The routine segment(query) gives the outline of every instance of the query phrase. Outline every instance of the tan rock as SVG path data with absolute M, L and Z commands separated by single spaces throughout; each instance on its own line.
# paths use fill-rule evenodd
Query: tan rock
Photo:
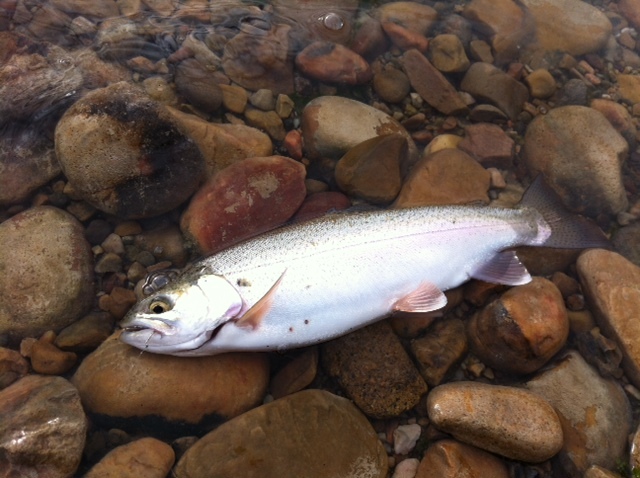
M 368 421 L 348 400 L 320 390 L 306 390 L 275 401 L 244 414 L 222 425 L 205 436 L 187 450 L 174 469 L 175 478 L 210 478 L 214 469 L 218 476 L 253 478 L 280 478 L 287 476 L 318 478 L 332 476 L 351 478 L 383 478 L 387 476 L 388 461 L 385 451 Z
M 411 31 L 421 35 L 426 36 L 437 19 L 438 15 L 436 10 L 430 6 L 408 1 L 398 1 L 384 4 L 377 8 L 373 13 L 374 18 L 378 19 L 382 23 L 395 23 Z
M 535 70 L 525 77 L 525 82 L 529 88 L 531 96 L 535 98 L 547 98 L 554 94 L 557 88 L 556 81 L 548 70 L 543 68 Z
M 441 34 L 433 38 L 429 43 L 428 56 L 435 68 L 444 73 L 457 73 L 465 71 L 470 66 L 470 62 L 466 55 L 462 42 L 455 34 Z
M 469 445 L 445 438 L 433 444 L 427 449 L 414 478 L 505 478 L 510 477 L 506 464 L 494 455 Z
M 640 27 L 640 2 L 637 0 L 620 0 L 618 4 L 617 4 L 620 11 L 627 20 L 633 25 L 637 28 Z
M 637 131 L 633 117 L 627 108 L 621 104 L 611 100 L 597 98 L 591 101 L 590 107 L 602 113 L 616 130 L 623 136 L 631 148 L 635 148 Z
M 171 446 L 154 438 L 147 437 L 136 440 L 127 444 L 116 447 L 105 456 L 84 475 L 85 478 L 165 478 L 170 471 L 175 459 L 175 454 Z
M 316 346 L 307 348 L 300 354 L 283 367 L 271 380 L 270 387 L 272 396 L 276 399 L 286 396 L 299 391 L 307 387 L 315 379 L 318 365 L 318 349 Z
M 621 74 L 617 76 L 618 90 L 621 97 L 631 103 L 640 103 L 640 76 L 628 74 Z
M 583 478 L 623 478 L 619 474 L 596 465 L 592 465 L 594 466 L 589 467 L 585 473 L 584 472 Z
M 0 391 L 27 374 L 29 370 L 29 363 L 23 358 L 19 352 L 5 347 L 0 347 Z
M 242 114 L 245 110 L 248 100 L 248 95 L 246 90 L 240 86 L 232 85 L 226 85 L 219 85 L 222 92 L 222 103 L 225 108 L 233 113 Z
M 31 351 L 31 364 L 35 372 L 48 375 L 61 375 L 69 370 L 75 365 L 77 358 L 76 354 L 72 352 L 64 352 L 51 343 L 41 339 L 33 344 Z
M 381 71 L 374 74 L 372 84 L 374 89 L 383 101 L 391 103 L 399 103 L 410 93 L 410 83 L 408 78 L 402 71 L 392 66 L 388 65 Z
M 285 140 L 286 132 L 282 120 L 278 114 L 274 111 L 264 111 L 250 107 L 245 110 L 245 117 L 249 125 L 264 131 L 273 139 L 279 141 Z
M 424 149 L 423 156 L 426 156 L 439 151 L 443 149 L 456 149 L 460 143 L 463 139 L 463 137 L 458 135 L 452 134 L 441 134 L 434 137 L 428 144 Z
M 69 350 L 75 352 L 88 352 L 95 349 L 105 340 L 110 336 L 114 328 L 114 321 L 110 314 L 103 312 L 95 312 L 89 314 L 65 328 L 58 334 L 55 340 L 55 345 L 62 350 Z
M 472 382 L 453 382 L 435 387 L 428 396 L 427 407 L 430 420 L 439 429 L 452 435 L 461 441 L 512 459 L 528 462 L 541 462 L 553 457 L 563 446 L 563 437 L 561 424 L 555 411 L 545 400 L 530 392 L 516 388 Z

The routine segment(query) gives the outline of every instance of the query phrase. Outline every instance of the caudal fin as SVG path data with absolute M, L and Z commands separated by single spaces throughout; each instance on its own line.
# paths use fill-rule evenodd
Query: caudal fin
M 593 221 L 568 211 L 555 191 L 545 182 L 544 178 L 540 173 L 525 192 L 519 206 L 534 208 L 541 214 L 551 229 L 551 235 L 541 245 L 545 247 L 582 249 L 591 248 L 611 248 L 611 244 L 603 232 Z

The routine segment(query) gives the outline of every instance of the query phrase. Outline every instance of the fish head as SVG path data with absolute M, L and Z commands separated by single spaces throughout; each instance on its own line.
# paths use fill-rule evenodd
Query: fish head
M 142 350 L 162 354 L 179 354 L 183 351 L 196 349 L 211 339 L 217 329 L 226 322 L 233 319 L 241 313 L 243 301 L 236 288 L 221 275 L 206 274 L 191 280 L 187 278 L 172 282 L 141 300 L 129 311 L 120 324 L 122 331 L 119 340 Z

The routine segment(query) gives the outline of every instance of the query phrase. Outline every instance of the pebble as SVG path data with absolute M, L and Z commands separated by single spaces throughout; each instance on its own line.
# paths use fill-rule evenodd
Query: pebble
M 227 354 L 190 358 L 145 353 L 120 342 L 116 333 L 83 360 L 71 380 L 78 390 L 85 408 L 88 412 L 102 416 L 105 420 L 110 418 L 121 425 L 128 423 L 131 427 L 136 421 L 121 422 L 123 418 L 136 418 L 138 423 L 158 424 L 158 420 L 170 429 L 171 425 L 180 426 L 211 425 L 246 412 L 262 401 L 268 384 L 269 368 L 267 355 L 254 353 Z
M 342 45 L 324 41 L 319 41 L 310 44 L 299 53 L 295 59 L 296 66 L 304 75 L 322 82 L 355 85 L 366 83 L 372 78 L 372 72 L 366 60 L 348 48 Z
M 395 22 L 384 22 L 380 24 L 386 35 L 397 48 L 404 51 L 414 49 L 421 52 L 427 52 L 429 41 L 424 35 L 410 30 Z
M 387 476 L 388 462 L 386 453 L 374 430 L 365 418 L 350 401 L 321 390 L 306 390 L 283 398 L 250 411 L 222 425 L 202 438 L 187 450 L 174 469 L 174 477 L 179 478 L 201 478 L 210 477 L 213 468 L 219 476 L 240 476 L 248 478 L 280 478 L 284 476 L 339 476 L 347 478 L 383 478 Z
M 186 264 L 188 256 L 182 235 L 178 227 L 174 225 L 169 225 L 162 227 L 146 231 L 136 235 L 134 241 L 134 245 L 140 249 L 152 253 L 154 257 L 157 261 L 169 261 L 174 267 L 183 268 Z
M 222 92 L 220 88 L 211 78 L 211 72 L 197 60 L 192 57 L 181 62 L 176 68 L 174 81 L 178 92 L 186 98 L 191 105 L 209 114 L 214 113 L 219 109 L 222 103 Z
M 253 93 L 249 96 L 249 101 L 251 105 L 263 111 L 269 111 L 275 109 L 275 105 L 276 99 L 273 92 L 271 90 L 262 88 L 257 91 Z
M 375 9 L 372 14 L 381 24 L 390 23 L 395 23 L 412 32 L 425 36 L 428 34 L 438 18 L 438 14 L 436 10 L 430 6 L 408 1 L 397 1 L 384 4 Z
M 0 391 L 26 375 L 29 370 L 29 364 L 22 356 L 19 352 L 5 347 L 0 347 Z
M 425 148 L 423 152 L 423 157 L 437 152 L 443 149 L 456 149 L 464 137 L 453 134 L 440 134 L 433 138 L 428 144 Z
M 249 106 L 245 111 L 245 119 L 249 125 L 264 131 L 273 139 L 279 141 L 283 141 L 286 135 L 286 131 L 283 124 L 282 119 L 275 111 L 263 111 Z
M 194 242 L 203 254 L 209 254 L 282 224 L 292 216 L 301 204 L 306 195 L 304 180 L 306 172 L 303 165 L 289 158 L 278 156 L 272 156 L 261 158 L 249 158 L 228 167 L 211 178 L 195 195 L 181 218 L 181 228 L 184 234 Z
M 611 124 L 625 139 L 629 145 L 630 150 L 635 148 L 637 142 L 636 137 L 638 132 L 633 117 L 627 108 L 623 105 L 607 99 L 593 99 L 589 106 L 603 114 Z
M 435 68 L 444 73 L 457 73 L 466 71 L 471 64 L 465 52 L 463 43 L 455 34 L 442 34 L 434 37 L 429 43 L 428 57 Z
M 62 351 L 52 343 L 41 338 L 33 344 L 30 353 L 31 365 L 34 372 L 47 375 L 61 375 L 67 372 L 76 364 L 77 356 L 75 353 Z
M 248 102 L 248 95 L 245 89 L 236 85 L 227 85 L 221 84 L 220 87 L 222 94 L 222 104 L 225 109 L 233 113 L 240 114 L 244 113 L 246 107 Z M 270 89 L 265 91 L 271 91 Z
M 410 349 L 422 376 L 430 387 L 439 385 L 453 368 L 457 364 L 462 361 L 467 352 L 467 342 L 464 323 L 459 319 L 442 319 L 437 321 L 425 336 L 414 339 L 410 344 Z
M 394 430 L 393 435 L 394 453 L 401 455 L 407 455 L 413 450 L 422 432 L 420 425 L 416 424 L 409 424 L 407 425 L 400 425 Z
M 615 214 L 626 209 L 628 204 L 624 187 L 622 183 L 621 166 L 628 153 L 628 144 L 599 111 L 583 106 L 566 106 L 553 109 L 547 114 L 534 119 L 527 128 L 523 151 L 528 169 L 532 175 L 543 173 L 547 181 L 561 196 L 564 203 L 574 211 L 594 217 L 600 214 Z
M 38 375 L 27 375 L 0 392 L 0 440 L 3 452 L 0 457 L 0 468 L 5 476 L 43 476 L 55 478 L 64 478 L 73 475 L 80 464 L 88 425 L 77 390 L 68 381 L 61 377 L 50 377 Z
M 489 200 L 487 193 L 489 187 L 490 173 L 466 153 L 457 149 L 444 149 L 437 152 L 423 157 L 412 169 L 406 179 L 399 194 L 394 203 L 394 207 L 406 207 L 432 205 L 464 204 L 479 201 L 487 204 Z
M 479 62 L 472 64 L 466 73 L 460 85 L 460 89 L 470 94 L 477 100 L 490 103 L 497 107 L 506 114 L 513 120 L 517 118 L 521 111 L 524 103 L 528 100 L 529 93 L 527 87 L 509 75 L 498 68 L 490 64 Z
M 325 371 L 336 380 L 345 392 L 364 413 L 375 418 L 385 418 L 394 417 L 416 406 L 428 388 L 388 323 L 379 322 L 321 345 L 321 362 Z
M 406 98 L 410 91 L 411 87 L 409 79 L 404 72 L 388 64 L 383 70 L 374 74 L 372 84 L 375 91 L 382 100 L 388 103 L 400 103 Z
M 121 82 L 90 92 L 68 109 L 56 126 L 55 137 L 56 153 L 66 177 L 81 197 L 102 211 L 125 218 L 137 218 L 153 216 L 171 210 L 186 200 L 198 187 L 204 168 L 204 161 L 196 145 L 179 131 L 177 124 L 164 106 L 151 100 L 143 91 L 128 83 Z
M 640 352 L 637 347 L 638 340 L 637 317 L 640 310 L 640 267 L 634 264 L 615 252 L 598 249 L 594 249 L 584 252 L 577 260 L 577 270 L 584 293 L 599 326 L 605 335 L 615 341 L 623 352 L 623 368 L 628 378 L 636 387 L 640 387 Z
M 555 93 L 557 86 L 555 79 L 547 69 L 541 68 L 531 72 L 530 74 L 525 77 L 525 82 L 529 89 L 530 95 L 534 98 L 539 98 L 543 99 L 551 96 Z
M 515 150 L 515 141 L 507 135 L 502 128 L 494 124 L 486 123 L 478 123 L 465 127 L 465 136 L 457 146 L 461 150 L 467 153 L 474 158 L 483 166 L 488 168 L 493 167 L 501 169 L 507 169 L 513 166 L 513 162 Z
M 0 255 L 0 287 L 0 334 L 7 334 L 15 339 L 31 336 L 36 337 L 48 330 L 58 331 L 72 323 L 86 313 L 93 300 L 94 283 L 92 257 L 90 246 L 85 239 L 82 226 L 68 213 L 51 206 L 38 206 L 16 215 L 0 224 L 0 250 L 12 253 Z M 22 294 L 29 290 L 29 300 Z
M 419 460 L 415 458 L 408 458 L 403 460 L 395 466 L 392 478 L 415 478 L 418 468 L 419 464 Z
M 368 139 L 352 148 L 337 162 L 334 173 L 337 184 L 348 195 L 357 197 L 374 204 L 387 204 L 393 201 L 400 191 L 402 181 L 400 169 L 400 165 L 407 163 L 408 147 L 406 138 L 399 134 L 389 134 Z
M 428 415 L 434 426 L 463 442 L 514 460 L 536 463 L 542 462 L 554 456 L 563 447 L 563 434 L 559 418 L 551 405 L 534 393 L 511 387 L 496 385 L 489 385 L 477 382 L 451 382 L 434 388 L 427 397 Z
M 54 343 L 60 349 L 76 352 L 85 353 L 95 349 L 110 336 L 113 330 L 114 322 L 113 318 L 107 313 L 103 312 L 93 312 L 61 330 L 57 336 Z
M 555 367 L 543 372 L 526 383 L 526 389 L 545 399 L 554 407 L 560 418 L 564 436 L 564 443 L 557 460 L 564 472 L 562 476 L 580 476 L 593 464 L 609 468 L 613 468 L 626 449 L 628 436 L 631 431 L 631 408 L 627 397 L 620 385 L 612 380 L 602 378 L 595 369 L 589 366 L 577 352 L 569 351 Z
M 566 343 L 569 332 L 569 322 L 563 298 L 556 286 L 549 280 L 535 276 L 530 283 L 512 288 L 490 303 L 472 317 L 467 327 L 470 348 L 477 357 L 492 368 L 514 374 L 526 374 L 536 371 L 551 359 Z
M 415 478 L 506 478 L 510 476 L 506 464 L 496 456 L 480 449 L 451 439 L 444 439 L 436 442 L 427 449 L 419 465 Z
M 299 391 L 309 386 L 316 377 L 318 366 L 318 347 L 308 347 L 275 374 L 270 383 L 271 394 L 275 400 Z
M 175 460 L 175 454 L 171 446 L 155 438 L 145 437 L 117 447 L 111 451 L 104 457 L 85 474 L 83 478 L 109 478 L 113 477 L 128 478 L 165 478 L 171 470 Z
M 431 63 L 425 56 L 416 49 L 412 49 L 404 53 L 400 60 L 400 62 L 414 90 L 430 105 L 439 111 L 446 115 L 455 115 L 464 114 L 468 112 L 467 106 L 463 101 L 451 83 Z

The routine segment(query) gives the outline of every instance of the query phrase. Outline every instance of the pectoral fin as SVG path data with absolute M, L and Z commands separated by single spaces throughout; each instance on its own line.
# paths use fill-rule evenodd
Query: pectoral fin
M 286 272 L 286 269 L 265 295 L 261 298 L 244 314 L 237 320 L 236 325 L 239 327 L 245 327 L 255 329 L 260 325 L 263 319 L 271 308 L 275 294 Z
M 514 251 L 503 251 L 494 256 L 490 262 L 486 264 L 472 275 L 474 278 L 488 282 L 513 286 L 525 284 L 531 282 L 531 276 L 519 259 Z
M 398 300 L 393 307 L 393 311 L 398 311 L 414 313 L 421 312 L 430 312 L 444 307 L 447 303 L 447 299 L 443 292 L 436 286 L 429 282 L 422 282 L 419 287 L 406 296 Z

